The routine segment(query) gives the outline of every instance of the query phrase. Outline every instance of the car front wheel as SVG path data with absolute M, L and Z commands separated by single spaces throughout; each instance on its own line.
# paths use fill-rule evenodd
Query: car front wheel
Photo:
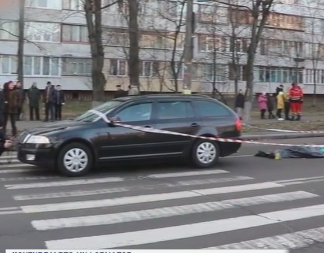
M 59 154 L 58 159 L 57 165 L 59 172 L 65 176 L 73 177 L 82 176 L 89 172 L 93 164 L 93 157 L 91 152 L 88 147 L 81 143 L 72 143 L 63 147 Z
M 198 167 L 203 168 L 207 168 L 212 166 L 218 161 L 219 157 L 219 147 L 215 141 L 206 140 L 200 139 L 202 140 L 197 140 L 194 145 L 192 151 L 192 155 L 193 163 Z

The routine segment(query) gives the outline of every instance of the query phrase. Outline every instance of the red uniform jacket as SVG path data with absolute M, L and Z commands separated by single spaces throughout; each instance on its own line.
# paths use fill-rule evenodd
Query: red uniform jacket
M 301 102 L 303 99 L 303 93 L 302 89 L 298 86 L 294 87 L 293 86 L 290 90 L 289 94 L 289 98 L 291 102 Z

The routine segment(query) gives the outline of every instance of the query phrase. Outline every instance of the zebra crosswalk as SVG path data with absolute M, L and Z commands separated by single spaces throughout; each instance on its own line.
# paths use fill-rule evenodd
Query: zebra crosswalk
M 104 249 L 121 248 L 134 249 L 138 248 L 147 249 L 155 248 L 166 249 L 174 248 L 189 249 L 301 249 L 324 243 L 324 229 L 322 220 L 324 215 L 324 204 L 322 196 L 304 190 L 300 185 L 309 182 L 317 182 L 324 179 L 323 177 L 300 178 L 276 181 L 260 181 L 252 177 L 220 169 L 197 170 L 187 169 L 178 169 L 156 172 L 152 169 L 139 172 L 124 172 L 99 173 L 83 178 L 63 178 L 52 173 L 48 173 L 13 161 L 14 167 L 7 167 L 3 162 L 0 171 L 0 182 L 12 198 L 17 207 L 0 211 L 0 215 L 20 215 L 27 219 L 34 231 L 43 233 L 41 239 L 45 249 Z

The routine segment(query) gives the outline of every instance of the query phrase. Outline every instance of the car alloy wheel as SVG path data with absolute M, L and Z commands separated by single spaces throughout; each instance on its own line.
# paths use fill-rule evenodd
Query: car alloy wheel
M 201 142 L 203 143 L 199 144 L 196 150 L 196 155 L 199 162 L 203 164 L 209 164 L 213 162 L 215 160 L 216 156 L 217 153 L 216 148 L 211 142 Z
M 87 153 L 83 150 L 79 148 L 73 148 L 65 153 L 63 160 L 63 161 L 65 168 L 71 172 L 80 172 L 87 168 L 88 162 L 88 157 Z

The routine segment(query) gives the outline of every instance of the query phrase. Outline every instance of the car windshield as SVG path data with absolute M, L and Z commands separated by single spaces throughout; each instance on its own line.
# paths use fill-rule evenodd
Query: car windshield
M 118 106 L 123 103 L 123 101 L 114 100 L 107 102 L 92 109 L 105 114 Z M 88 110 L 88 111 L 74 119 L 75 121 L 82 122 L 91 122 L 95 121 L 98 117 L 98 115 L 94 113 L 90 110 Z

